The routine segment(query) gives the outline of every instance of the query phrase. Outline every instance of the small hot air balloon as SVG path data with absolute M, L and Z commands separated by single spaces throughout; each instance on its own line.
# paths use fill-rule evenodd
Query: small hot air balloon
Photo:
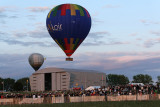
M 75 51 L 87 36 L 90 30 L 91 26 L 91 18 L 88 11 L 83 7 L 79 5 L 75 4 L 62 4 L 55 7 L 49 12 L 47 16 L 46 23 L 47 28 L 50 35 L 53 39 L 60 47 L 65 53 L 68 57 L 68 58 L 65 59 L 71 61 L 74 59 L 70 57 Z
M 28 59 L 29 63 L 36 72 L 42 65 L 44 61 L 44 59 L 43 55 L 42 55 L 38 53 L 34 53 L 30 55 Z

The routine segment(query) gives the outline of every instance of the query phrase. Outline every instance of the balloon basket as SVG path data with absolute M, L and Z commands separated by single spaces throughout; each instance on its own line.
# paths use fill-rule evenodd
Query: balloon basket
M 66 58 L 66 61 L 73 61 L 73 58 Z

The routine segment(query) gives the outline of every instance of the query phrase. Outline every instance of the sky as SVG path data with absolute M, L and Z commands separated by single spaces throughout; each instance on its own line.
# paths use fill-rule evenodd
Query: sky
M 34 71 L 31 67 L 28 62 L 28 58 L 30 54 L 35 53 L 41 53 L 46 59 L 41 69 L 48 67 L 68 68 L 75 69 L 82 69 L 95 70 L 103 72 L 107 74 L 122 74 L 128 77 L 131 81 L 133 76 L 139 74 L 146 74 L 151 75 L 154 81 L 157 81 L 157 78 L 160 74 L 160 16 L 159 12 L 160 8 L 160 0 L 135 0 L 131 1 L 127 0 L 0 0 L 0 67 L 0 77 L 5 78 L 11 78 L 18 79 L 24 77 L 29 77 Z M 46 19 L 47 15 L 52 8 L 56 6 L 64 3 L 68 3 L 77 4 L 82 6 L 88 10 L 92 19 L 92 24 L 90 32 L 87 37 L 73 55 L 74 61 L 72 62 L 65 61 L 66 57 L 64 53 L 59 47 L 53 40 L 50 36 L 47 30 L 46 25 Z

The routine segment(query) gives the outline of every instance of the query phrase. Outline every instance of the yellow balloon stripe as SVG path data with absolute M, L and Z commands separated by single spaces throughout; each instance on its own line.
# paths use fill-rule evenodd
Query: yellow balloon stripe
M 76 15 L 75 6 L 74 5 L 70 5 L 71 13 L 71 15 Z
M 73 5 L 75 9 L 75 10 L 79 10 L 79 7 L 77 5 Z
M 53 9 L 52 8 L 48 14 L 48 18 L 50 18 L 50 15 L 54 8 Z
M 70 38 L 70 50 L 73 50 L 74 45 L 73 42 L 74 38 Z
M 62 50 L 64 50 L 64 49 L 59 43 L 56 39 L 54 39 L 58 45 L 59 45 Z

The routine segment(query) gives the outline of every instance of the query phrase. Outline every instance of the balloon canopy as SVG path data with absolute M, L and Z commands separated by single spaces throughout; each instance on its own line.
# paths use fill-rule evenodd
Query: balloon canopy
M 79 5 L 75 4 L 63 4 L 55 7 L 49 12 L 46 20 L 46 24 L 48 31 L 50 35 L 53 39 L 60 47 L 65 53 L 69 58 L 75 51 L 87 36 L 90 30 L 91 26 L 91 18 L 88 11 L 83 7 Z
M 30 55 L 28 59 L 29 63 L 36 72 L 42 65 L 44 61 L 44 59 L 43 55 L 42 55 L 38 53 L 34 53 Z

